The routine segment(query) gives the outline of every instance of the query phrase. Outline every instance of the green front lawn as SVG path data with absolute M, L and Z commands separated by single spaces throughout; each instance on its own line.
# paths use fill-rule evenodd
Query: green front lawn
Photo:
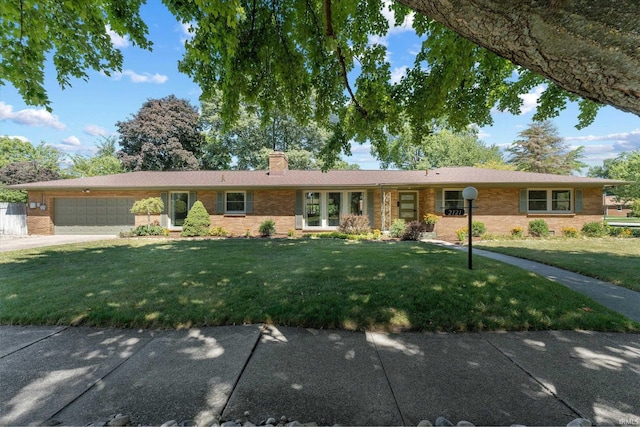
M 626 287 L 633 290 L 640 291 L 640 239 L 636 238 L 552 238 L 548 239 L 538 239 L 483 241 L 473 245 L 480 248 L 528 259 L 551 265 Z
M 285 239 L 173 240 L 140 240 L 107 241 L 5 253 L 0 258 L 0 324 L 79 324 L 101 326 L 178 328 L 182 327 L 266 322 L 275 324 L 319 328 L 449 331 L 572 329 L 623 331 L 640 331 L 640 325 L 562 286 L 520 269 L 481 257 L 474 260 L 474 270 L 468 271 L 466 253 L 433 245 L 413 242 L 355 242 L 339 240 Z

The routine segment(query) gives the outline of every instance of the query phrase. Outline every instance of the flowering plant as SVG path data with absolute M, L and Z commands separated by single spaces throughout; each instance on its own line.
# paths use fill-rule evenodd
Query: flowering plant
M 436 224 L 440 219 L 441 218 L 437 215 L 430 213 L 428 213 L 424 215 L 423 219 L 426 224 Z

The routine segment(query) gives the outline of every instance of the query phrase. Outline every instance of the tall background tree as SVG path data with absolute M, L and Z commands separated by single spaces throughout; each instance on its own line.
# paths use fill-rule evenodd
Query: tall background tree
M 405 116 L 414 132 L 420 132 L 435 118 L 445 117 L 449 126 L 459 130 L 469 124 L 489 125 L 493 107 L 518 113 L 523 100 L 519 96 L 544 83 L 545 87 L 534 121 L 555 117 L 568 101 L 580 101 L 579 125 L 585 125 L 594 119 L 598 106 L 592 100 L 640 115 L 640 66 L 638 20 L 640 3 L 635 0 L 618 0 L 613 7 L 609 0 L 492 0 L 428 1 L 406 0 L 334 1 L 330 0 L 259 2 L 240 0 L 225 2 L 185 2 L 181 0 L 164 0 L 164 4 L 183 23 L 189 24 L 194 37 L 187 41 L 185 55 L 178 67 L 201 86 L 203 100 L 210 100 L 218 90 L 223 94 L 221 116 L 226 123 L 236 120 L 241 100 L 258 105 L 263 114 L 272 116 L 279 110 L 303 123 L 310 117 L 332 133 L 322 152 L 328 158 L 349 150 L 350 141 L 369 141 L 382 153 L 387 134 L 397 134 Z M 28 103 L 50 107 L 44 84 L 45 61 L 52 56 L 60 86 L 68 86 L 72 77 L 88 78 L 87 70 L 122 71 L 122 54 L 110 44 L 109 30 L 144 48 L 150 48 L 146 26 L 139 15 L 141 0 L 91 2 L 39 0 L 37 8 L 30 2 L 6 1 L 0 9 L 0 83 L 11 82 Z M 411 24 L 423 41 L 413 66 L 399 82 L 393 82 L 385 45 L 370 42 L 372 36 L 385 36 L 390 27 L 382 11 L 391 6 L 399 23 L 412 11 L 417 11 Z
M 3 187 L 7 185 L 53 180 L 61 178 L 60 162 L 63 157 L 63 153 L 43 142 L 37 146 L 33 146 L 30 142 L 4 136 L 0 138 L 0 201 L 9 202 L 27 202 L 27 192 L 16 190 L 10 190 Z
M 603 162 L 603 166 L 590 167 L 588 174 L 589 176 L 629 181 L 631 184 L 614 188 L 611 193 L 621 200 L 625 201 L 640 200 L 640 149 L 629 152 L 623 152 L 613 159 L 608 159 Z
M 391 139 L 387 153 L 380 156 L 382 168 L 392 167 L 406 170 L 429 169 L 451 166 L 475 166 L 491 162 L 491 164 L 500 164 L 505 163 L 498 147 L 494 145 L 488 146 L 478 138 L 478 132 L 476 128 L 471 128 L 458 132 L 435 126 L 433 130 L 423 135 L 415 135 L 409 126 L 405 126 L 399 136 Z
M 123 172 L 123 168 L 121 163 L 117 156 L 116 147 L 116 138 L 112 136 L 107 137 L 102 137 L 101 141 L 97 143 L 97 151 L 95 155 L 91 156 L 86 156 L 78 154 L 71 156 L 72 164 L 68 172 L 71 177 L 85 177 L 115 174 Z
M 320 157 L 320 151 L 330 137 L 328 132 L 321 128 L 312 120 L 308 120 L 303 125 L 292 116 L 277 112 L 269 116 L 252 106 L 241 105 L 238 118 L 231 128 L 225 127 L 220 115 L 221 106 L 219 96 L 215 101 L 203 103 L 201 119 L 203 123 L 207 143 L 203 151 L 202 163 L 203 169 L 268 169 L 269 152 L 281 151 L 287 154 L 290 169 L 304 170 L 323 169 L 325 165 Z M 355 167 L 343 161 L 335 161 L 330 165 L 334 169 L 344 169 Z
M 582 146 L 570 151 L 563 138 L 559 136 L 556 126 L 550 121 L 531 123 L 528 128 L 519 133 L 520 139 L 515 141 L 505 150 L 511 154 L 508 162 L 516 166 L 517 170 L 532 172 L 569 175 L 587 166 L 579 160 L 584 157 Z
M 173 95 L 158 99 L 151 99 L 145 102 L 139 111 L 129 120 L 115 123 L 120 136 L 119 144 L 122 148 L 118 155 L 125 169 L 134 171 L 145 170 L 197 170 L 200 166 L 199 160 L 205 140 L 201 130 L 201 125 L 198 111 L 187 100 L 179 99 Z

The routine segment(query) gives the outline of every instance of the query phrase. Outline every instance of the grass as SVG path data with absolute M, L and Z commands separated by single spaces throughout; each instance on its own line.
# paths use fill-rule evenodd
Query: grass
M 438 246 L 413 242 L 367 242 L 311 239 L 147 240 L 107 241 L 5 253 L 0 258 L 0 324 L 60 324 L 125 327 L 168 328 L 247 323 L 262 323 L 319 328 L 341 328 L 353 330 L 404 330 L 451 331 L 577 329 L 612 331 L 640 331 L 640 325 L 562 286 L 520 269 L 481 257 L 474 260 L 474 270 L 467 270 L 466 254 Z
M 622 217 L 612 216 L 608 216 L 604 218 L 606 222 L 621 223 L 636 223 L 640 224 L 640 218 L 636 217 Z
M 636 238 L 553 238 L 549 239 L 537 239 L 486 241 L 475 244 L 480 248 L 528 259 L 551 265 L 626 287 L 633 290 L 640 291 L 640 240 Z

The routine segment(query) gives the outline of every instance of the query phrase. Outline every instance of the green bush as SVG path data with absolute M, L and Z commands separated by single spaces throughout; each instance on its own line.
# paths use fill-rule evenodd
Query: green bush
M 361 235 L 370 233 L 370 222 L 368 216 L 362 215 L 349 214 L 341 216 L 340 224 L 337 231 L 347 234 Z
M 390 227 L 389 232 L 390 236 L 394 238 L 400 238 L 404 232 L 405 229 L 407 225 L 404 219 L 399 218 L 394 220 Z
M 424 223 L 420 221 L 413 221 L 408 223 L 401 237 L 401 240 L 407 240 L 416 241 L 421 239 L 421 235 L 424 231 Z
M 608 235 L 608 231 L 606 226 L 601 222 L 591 222 L 584 224 L 581 230 L 584 235 L 588 237 L 603 237 Z
M 455 232 L 458 239 L 461 242 L 467 239 L 468 235 L 468 227 L 462 227 L 464 228 L 457 229 Z
M 155 224 L 153 225 L 141 225 L 132 230 L 131 235 L 134 236 L 158 236 L 164 234 L 164 228 L 159 225 Z
M 538 237 L 547 237 L 550 233 L 549 228 L 547 222 L 543 219 L 536 219 L 529 222 L 528 227 L 528 231 L 531 236 Z
M 228 235 L 228 231 L 225 228 L 221 227 L 212 227 L 209 234 L 212 236 L 225 237 Z
M 185 237 L 198 236 L 208 236 L 210 233 L 209 229 L 210 225 L 210 218 L 209 214 L 201 201 L 196 201 L 188 213 L 183 225 L 181 236 Z
M 640 199 L 637 199 L 633 201 L 631 207 L 631 216 L 634 217 L 640 217 Z
M 259 229 L 260 234 L 264 237 L 267 237 L 272 235 L 276 233 L 276 228 L 275 221 L 272 219 L 267 219 L 260 224 Z
M 486 227 L 484 223 L 477 221 L 473 221 L 472 224 L 472 236 L 475 237 L 479 237 L 486 233 Z

